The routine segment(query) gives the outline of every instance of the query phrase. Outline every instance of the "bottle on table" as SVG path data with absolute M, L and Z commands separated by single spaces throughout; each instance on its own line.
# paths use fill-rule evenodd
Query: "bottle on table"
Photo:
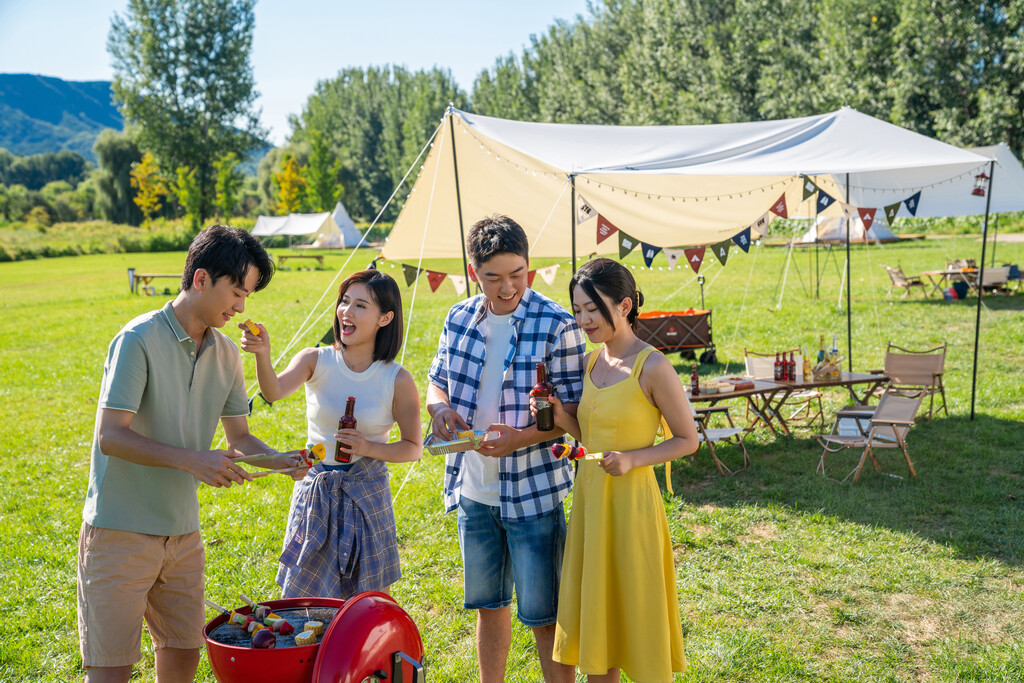
M 818 352 L 817 361 L 820 363 L 824 361 L 826 353 L 825 350 L 825 336 L 823 333 L 820 337 L 820 347 Z
M 699 376 L 697 370 L 697 365 L 693 363 L 692 367 L 691 378 L 691 396 L 699 396 Z
M 780 360 L 780 355 L 777 351 L 775 355 L 774 368 L 773 380 L 778 381 L 783 380 L 783 373 L 782 364 Z
M 837 342 L 837 334 L 833 334 L 833 339 L 831 355 L 831 361 L 833 366 L 832 373 L 831 372 L 833 378 L 837 378 L 840 376 L 839 359 L 840 357 Z
M 357 425 L 357 421 L 354 415 L 354 411 L 355 397 L 351 396 L 347 398 L 345 413 L 339 420 L 339 430 L 346 429 L 356 429 Z M 335 458 L 338 463 L 349 463 L 351 460 L 351 454 L 342 451 L 342 442 L 336 441 Z
M 791 350 L 789 357 L 789 360 L 787 366 L 788 371 L 787 374 L 787 379 L 790 381 L 796 381 L 796 363 L 794 358 L 794 354 Z
M 812 373 L 812 368 L 808 357 L 804 354 L 803 359 L 802 370 L 803 376 L 805 381 L 810 381 Z
M 537 412 L 536 418 L 538 431 L 550 431 L 554 429 L 553 405 L 546 399 L 552 395 L 552 388 L 546 379 L 546 370 L 543 363 L 536 363 L 536 374 L 537 382 L 530 392 L 530 396 L 536 398 Z

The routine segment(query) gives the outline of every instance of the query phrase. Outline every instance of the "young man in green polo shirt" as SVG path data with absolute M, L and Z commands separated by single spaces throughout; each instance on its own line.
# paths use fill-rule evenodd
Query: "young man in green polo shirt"
M 78 623 L 86 681 L 129 681 L 133 664 L 140 659 L 142 619 L 146 620 L 154 645 L 157 678 L 162 681 L 193 680 L 199 661 L 203 620 L 204 552 L 199 532 L 197 484 L 226 487 L 252 479 L 232 458 L 240 454 L 275 452 L 248 431 L 248 403 L 238 347 L 218 330 L 243 311 L 247 296 L 266 287 L 274 273 L 272 261 L 257 239 L 242 230 L 216 224 L 199 233 L 190 246 L 178 296 L 162 308 L 128 322 L 110 344 L 104 370 L 92 447 L 90 477 L 79 541 L 78 572 Z M 223 424 L 228 450 L 210 450 L 218 421 Z M 283 455 L 262 464 L 273 468 L 293 464 L 292 457 Z

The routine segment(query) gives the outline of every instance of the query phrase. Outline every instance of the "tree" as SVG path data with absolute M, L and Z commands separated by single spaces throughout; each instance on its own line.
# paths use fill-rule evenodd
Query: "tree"
M 185 212 L 185 220 L 192 232 L 197 234 L 204 219 L 200 214 L 202 202 L 202 198 L 196 178 L 196 170 L 181 166 L 176 169 L 176 178 L 175 195 L 180 206 Z
M 244 182 L 244 178 L 237 168 L 239 161 L 238 156 L 230 151 L 215 162 L 216 180 L 216 189 L 215 204 L 219 214 L 225 221 L 229 219 L 238 204 L 240 195 Z
M 274 209 L 280 215 L 286 215 L 297 211 L 302 204 L 306 187 L 306 181 L 294 156 L 289 155 L 285 159 L 281 171 L 275 175 L 275 183 L 277 187 L 276 198 Z
M 121 223 L 137 225 L 141 222 L 142 216 L 141 212 L 132 200 L 131 173 L 132 165 L 142 160 L 142 155 L 129 132 L 119 132 L 106 128 L 98 137 L 93 148 L 99 163 L 99 170 L 90 174 L 97 193 L 96 210 L 107 220 Z
M 260 146 L 266 133 L 260 126 L 250 57 L 254 22 L 254 0 L 129 0 L 126 12 L 113 18 L 107 44 L 115 72 L 112 88 L 124 118 L 138 125 L 140 146 L 153 152 L 168 171 L 186 167 L 194 171 L 199 195 L 197 214 L 200 223 L 210 213 L 215 197 L 214 161 L 233 151 L 240 156 Z
M 153 214 L 160 210 L 162 203 L 162 198 L 168 194 L 167 182 L 160 172 L 159 167 L 152 153 L 146 152 L 143 156 L 141 161 L 133 165 L 131 173 L 131 186 L 137 191 L 133 200 L 143 214 L 145 221 L 149 221 Z
M 312 212 L 332 211 L 342 190 L 338 178 L 341 171 L 341 164 L 332 153 L 322 132 L 317 129 L 309 133 L 310 153 L 308 164 L 304 167 L 303 174 L 306 181 L 306 205 Z

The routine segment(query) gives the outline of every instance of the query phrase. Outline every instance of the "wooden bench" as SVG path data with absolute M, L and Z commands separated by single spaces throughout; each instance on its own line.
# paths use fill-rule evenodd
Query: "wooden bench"
M 323 268 L 323 255 L 315 254 L 282 254 L 277 256 L 278 263 L 283 266 L 288 259 L 315 259 L 318 264 L 317 268 Z
M 143 273 L 137 272 L 135 268 L 128 268 L 128 274 L 130 290 L 133 294 L 137 294 L 141 291 L 145 291 L 148 295 L 156 295 L 156 288 L 151 284 L 153 280 L 161 278 L 169 278 L 180 282 L 183 273 Z

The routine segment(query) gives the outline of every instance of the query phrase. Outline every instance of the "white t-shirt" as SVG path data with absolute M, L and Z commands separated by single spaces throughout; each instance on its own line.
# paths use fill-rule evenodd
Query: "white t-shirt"
M 308 438 L 310 443 L 324 443 L 327 453 L 324 463 L 331 465 L 339 464 L 334 456 L 336 441 L 333 436 L 338 428 L 338 421 L 345 411 L 347 396 L 355 397 L 354 415 L 357 421 L 357 429 L 368 441 L 388 443 L 391 429 L 395 421 L 392 413 L 395 379 L 401 366 L 396 362 L 375 361 L 365 371 L 357 373 L 348 368 L 340 351 L 330 346 L 317 348 L 317 363 L 312 375 L 305 384 L 307 408 Z M 352 455 L 351 462 L 358 460 L 362 456 Z
M 487 310 L 485 356 L 477 398 L 477 407 L 472 428 L 484 429 L 497 421 L 502 387 L 505 371 L 505 363 L 513 333 L 511 322 L 512 314 L 498 316 Z M 475 451 L 468 451 L 464 455 L 461 485 L 461 495 L 479 503 L 494 506 L 499 506 L 499 461 L 495 458 L 483 455 Z

